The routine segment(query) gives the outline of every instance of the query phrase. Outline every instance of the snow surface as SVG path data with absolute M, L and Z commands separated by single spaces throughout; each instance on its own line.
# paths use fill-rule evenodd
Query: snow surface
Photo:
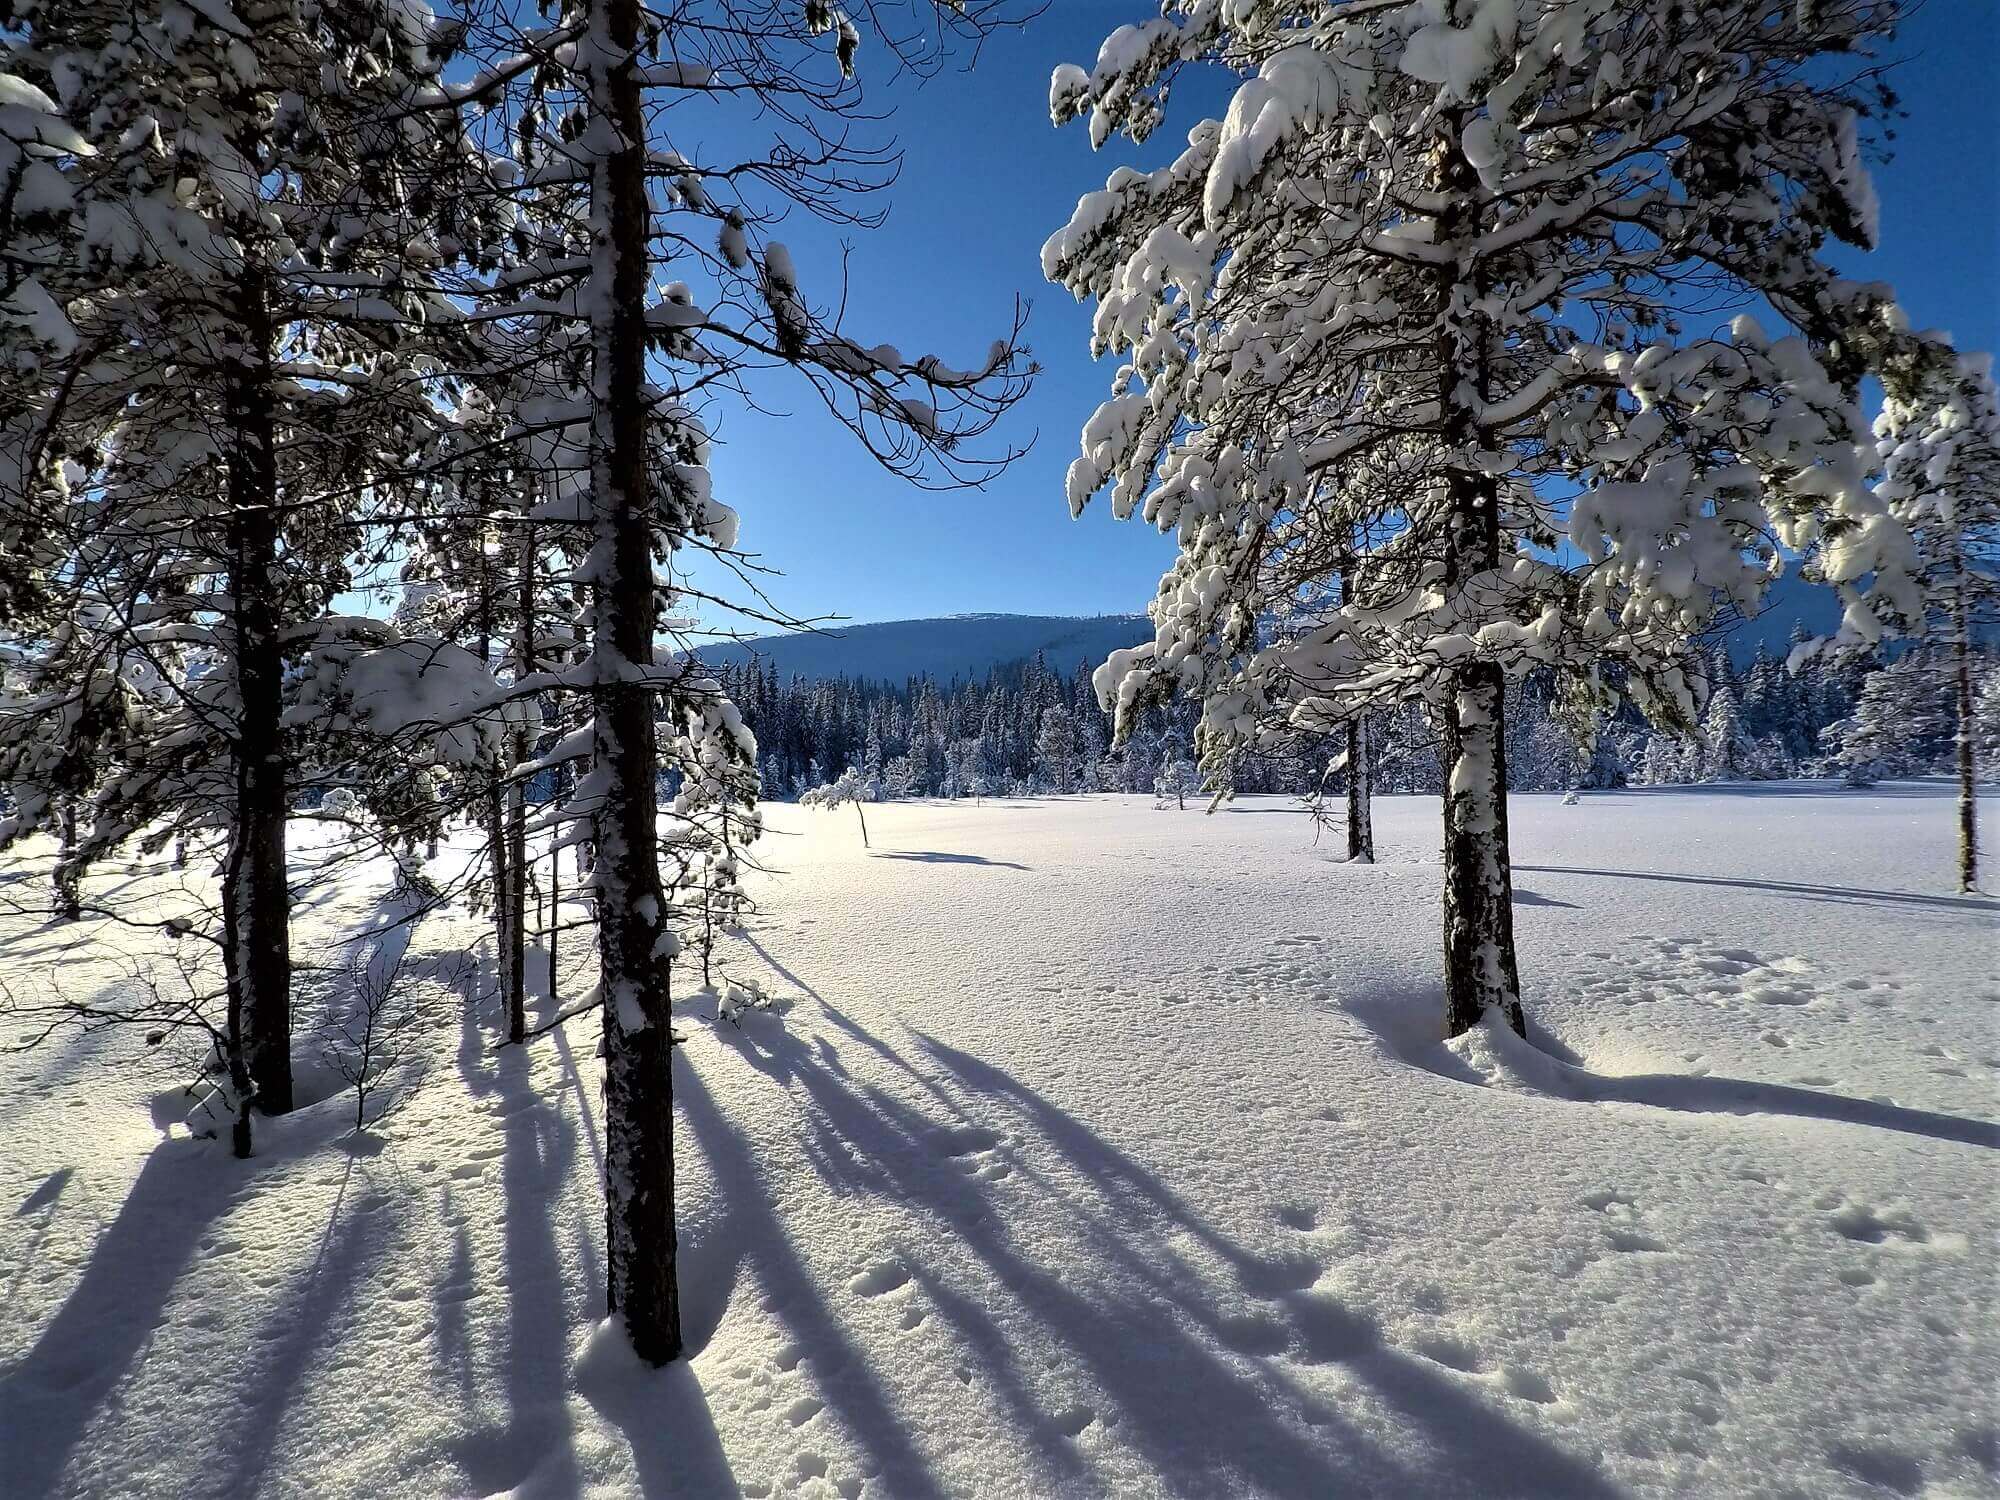
M 715 1026 L 679 1006 L 681 1237 L 690 1362 L 646 1372 L 600 1319 L 599 1106 L 594 1017 L 521 1050 L 500 1048 L 493 1003 L 435 1035 L 422 1086 L 360 1138 L 339 1095 L 260 1128 L 254 1162 L 157 1128 L 184 1108 L 145 1067 L 104 1072 L 137 1038 L 68 1039 L 0 1062 L 0 1492 L 131 1496 L 798 1495 L 1993 1495 L 1996 1486 L 1996 903 L 1948 894 L 1951 806 L 1943 787 L 1894 784 L 1861 794 L 1786 784 L 1513 799 L 1518 919 L 1533 1045 L 1489 1033 L 1438 1041 L 1436 801 L 1392 796 L 1377 803 L 1378 864 L 1352 868 L 1283 801 L 1250 801 L 1210 818 L 1120 797 L 871 808 L 872 853 L 851 821 L 773 805 L 756 919 L 721 957 L 729 978 L 763 981 L 784 1012 Z M 354 867 L 300 911 L 297 952 L 322 965 L 395 958 L 385 864 Z M 113 986 L 144 934 L 16 918 L 3 932 L 11 985 L 53 961 L 68 994 Z M 171 908 L 171 874 L 105 870 L 92 894 Z M 418 970 L 481 932 L 458 914 L 419 927 L 408 956 Z M 337 974 L 306 974 L 301 1017 L 341 1001 Z M 25 901 L 45 848 L 0 870 Z M 567 940 L 562 993 L 584 993 L 582 942 Z

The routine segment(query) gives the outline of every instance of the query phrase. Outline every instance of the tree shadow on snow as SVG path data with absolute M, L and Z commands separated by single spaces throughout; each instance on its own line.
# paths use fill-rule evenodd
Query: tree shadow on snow
M 930 851 L 894 851 L 878 850 L 872 852 L 872 858 L 938 864 L 967 865 L 1027 871 L 1031 868 L 1018 863 L 971 854 Z
M 999 1068 L 916 1032 L 921 1068 L 821 998 L 829 1020 L 923 1086 L 936 1112 L 851 1078 L 832 1045 L 761 1025 L 719 1033 L 745 1063 L 805 1097 L 805 1157 L 837 1193 L 888 1197 L 922 1220 L 944 1223 L 982 1271 L 971 1283 L 906 1251 L 849 1286 L 857 1297 L 906 1279 L 979 1361 L 1002 1414 L 1048 1487 L 1106 1489 L 1076 1435 L 1101 1420 L 1143 1452 L 1172 1488 L 1200 1494 L 1247 1487 L 1269 1496 L 1462 1491 L 1497 1496 L 1600 1496 L 1616 1491 L 1591 1469 L 1418 1359 L 1384 1345 L 1373 1322 L 1312 1287 L 1320 1269 L 1287 1252 L 1260 1253 L 1226 1238 L 1169 1187 L 1081 1121 Z M 688 1069 L 678 1090 L 690 1124 L 731 1196 L 732 1242 L 746 1247 L 783 1317 L 828 1376 L 826 1393 L 882 1464 L 889 1494 L 936 1494 L 937 1480 L 828 1304 L 828 1289 L 803 1266 L 759 1185 L 762 1169 Z M 980 1161 L 1063 1208 L 1067 1254 L 1081 1253 L 1106 1269 L 1102 1282 L 1083 1286 L 1003 1215 L 973 1166 Z M 1405 1451 L 1391 1452 L 1302 1386 L 1287 1365 L 1337 1363 L 1372 1390 L 1415 1436 Z M 1111 1404 L 1060 1403 L 1036 1346 L 1062 1349 Z M 1190 1245 L 1225 1266 L 1244 1294 L 1218 1301 L 1212 1279 L 1189 1261 Z M 1015 1305 L 998 1317 L 994 1288 Z
M 232 1499 L 259 1495 L 283 1433 L 288 1412 L 316 1354 L 355 1335 L 356 1295 L 374 1263 L 388 1250 L 395 1216 L 378 1214 L 390 1201 L 384 1196 L 364 1193 L 352 1208 L 347 1204 L 358 1162 L 351 1156 L 313 1259 L 275 1301 L 272 1314 L 258 1334 L 244 1369 L 233 1384 L 242 1397 L 217 1448 L 233 1473 L 214 1493 Z
M 1529 1038 L 1522 1039 L 1495 1022 L 1473 1034 L 1480 1061 L 1444 1043 L 1441 1024 L 1442 998 L 1436 991 L 1385 989 L 1348 1001 L 1346 1009 L 1378 1036 L 1386 1050 L 1411 1065 L 1461 1083 L 1484 1087 L 1496 1081 L 1496 1071 L 1515 1087 L 1561 1099 L 1591 1103 L 1632 1103 L 1681 1112 L 1778 1115 L 1858 1125 L 1976 1146 L 2000 1147 L 2000 1124 L 1798 1086 L 1711 1075 L 1659 1073 L 1608 1075 L 1590 1069 L 1584 1058 L 1541 1029 L 1531 1014 Z
M 1894 799 L 1937 799 L 1956 795 L 1956 784 L 1946 779 L 1914 779 L 1894 782 L 1881 782 L 1865 788 L 1851 788 L 1832 780 L 1806 780 L 1685 784 L 1650 787 L 1621 787 L 1614 795 L 1619 797 L 1654 798 L 1692 795 L 1760 799 L 1826 798 L 1843 800 Z M 1592 792 L 1588 800 L 1595 800 L 1605 793 Z M 1981 788 L 1982 797 L 1987 795 L 1986 788 Z
M 148 1346 L 174 1288 L 208 1225 L 226 1211 L 248 1180 L 245 1166 L 218 1155 L 209 1143 L 182 1139 L 163 1142 L 152 1151 L 110 1226 L 99 1237 L 80 1280 L 26 1356 L 0 1375 L 0 1471 L 9 1500 L 51 1495 L 91 1420 L 109 1401 Z
M 1516 873 L 1554 874 L 1706 886 L 1759 891 L 1824 902 L 1900 906 L 1947 910 L 2000 911 L 2000 900 L 1991 897 L 1930 895 L 1921 893 L 1819 885 L 1770 880 L 1571 867 L 1520 865 L 1513 866 Z
M 593 1106 L 594 1090 L 565 1031 L 557 1028 L 548 1038 L 561 1086 L 545 1092 L 533 1077 L 534 1057 L 526 1047 L 498 1045 L 499 1033 L 481 1026 L 481 1009 L 498 1028 L 498 1000 L 487 994 L 480 1009 L 466 1007 L 458 1066 L 468 1089 L 498 1123 L 502 1268 L 478 1279 L 503 1286 L 508 1300 L 503 1340 L 494 1356 L 503 1400 L 483 1393 L 468 1349 L 459 1355 L 468 1411 L 497 1410 L 494 1420 L 470 1428 L 451 1444 L 450 1456 L 476 1493 L 512 1491 L 547 1497 L 576 1496 L 583 1488 L 568 1397 L 575 1390 L 628 1441 L 641 1493 L 649 1497 L 726 1495 L 738 1492 L 698 1381 L 686 1363 L 579 1390 L 572 1365 L 571 1330 L 603 1316 L 604 1286 L 592 1227 L 601 1223 L 603 1158 Z M 711 1238 L 683 1227 L 684 1326 L 692 1353 L 709 1337 L 728 1295 L 733 1266 L 715 1265 Z M 587 1148 L 595 1159 L 589 1201 L 580 1208 L 576 1241 L 564 1250 L 552 1206 L 573 1184 L 577 1154 Z M 451 1314 L 463 1319 L 465 1301 L 477 1284 L 472 1267 L 455 1259 L 436 1291 L 441 1336 Z M 546 949 L 529 948 L 529 978 L 542 1022 L 552 1021 Z
M 472 1486 L 482 1495 L 517 1488 L 533 1477 L 538 1493 L 569 1494 L 580 1488 L 565 1395 L 571 1295 L 550 1209 L 564 1186 L 578 1148 L 576 1121 L 561 1110 L 562 1095 L 543 1100 L 531 1079 L 533 1058 L 524 1046 L 489 1047 L 472 1006 L 467 1004 L 458 1067 L 471 1097 L 485 1100 L 500 1128 L 499 1159 L 503 1270 L 485 1279 L 505 1285 L 507 1307 L 499 1374 L 504 1390 L 504 1415 L 466 1432 L 452 1444 L 451 1455 Z M 457 1256 L 435 1291 L 442 1347 L 445 1327 L 465 1318 L 465 1303 L 480 1281 L 470 1261 L 470 1240 L 460 1226 Z M 486 1413 L 501 1405 L 482 1392 L 468 1362 L 461 1379 L 469 1411 Z M 462 1333 L 448 1342 L 462 1362 L 470 1359 Z M 585 1295 L 603 1295 L 594 1285 L 585 1288 Z
M 1521 906 L 1578 909 L 1575 903 L 1550 898 L 1517 886 L 1513 889 L 1512 896 L 1514 905 Z

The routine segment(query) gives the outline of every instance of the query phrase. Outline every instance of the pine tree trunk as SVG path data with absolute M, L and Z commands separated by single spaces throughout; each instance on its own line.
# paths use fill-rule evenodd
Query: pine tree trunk
M 547 1004 L 551 1015 L 560 1014 L 558 975 L 559 949 L 562 924 L 561 847 L 561 824 L 552 820 L 549 855 L 549 919 L 546 936 L 547 960 Z M 554 806 L 558 809 L 567 806 L 575 783 L 567 760 L 556 767 L 554 779 Z M 565 709 L 562 695 L 553 695 L 553 741 L 561 745 L 566 733 Z
M 1357 718 L 1347 724 L 1346 796 L 1347 812 L 1348 852 L 1350 862 L 1372 863 L 1374 859 L 1372 823 L 1372 802 L 1370 790 L 1369 738 L 1365 720 Z
M 599 148 L 592 177 L 594 548 L 598 563 L 592 621 L 594 752 L 604 788 L 597 824 L 595 873 L 603 1008 L 608 1310 L 622 1315 L 635 1352 L 649 1364 L 664 1364 L 682 1353 L 676 1268 L 669 973 L 661 942 L 666 914 L 656 835 L 656 746 L 652 691 L 629 679 L 652 662 L 656 602 L 645 444 L 644 306 L 650 268 L 650 229 L 643 171 L 644 125 L 634 59 L 640 23 L 637 0 L 593 0 L 589 44 L 602 72 L 592 80 L 592 106 L 616 138 Z
M 517 1044 L 525 1039 L 526 888 L 528 871 L 526 795 L 519 769 L 531 758 L 533 741 L 524 723 L 513 732 L 510 757 L 517 773 L 508 785 L 506 796 L 507 860 L 510 878 L 504 895 L 508 908 L 507 933 L 511 952 L 505 969 L 509 1039 Z M 517 566 L 517 629 L 512 652 L 516 682 L 534 672 L 534 618 L 533 613 L 535 548 L 531 526 L 525 526 Z
M 79 921 L 81 915 L 80 873 L 76 864 L 77 822 L 76 800 L 72 797 L 64 797 L 59 817 L 59 850 L 52 877 L 53 890 L 52 915 L 57 922 Z
M 222 896 L 229 928 L 224 971 L 239 1008 L 243 1059 L 256 1106 L 269 1115 L 292 1109 L 290 961 L 286 834 L 288 790 L 282 731 L 284 659 L 281 630 L 279 525 L 272 354 L 275 344 L 264 274 L 253 270 L 240 285 L 238 342 L 225 367 L 224 396 L 227 423 L 231 626 L 239 705 L 234 744 L 235 804 Z
M 1958 871 L 1960 892 L 1970 893 L 1976 890 L 1977 873 L 1976 780 L 1973 735 L 1973 683 L 1968 624 L 1963 579 L 1953 598 L 1953 659 L 1957 718 L 1955 747 L 1958 778 Z
M 1496 662 L 1474 662 L 1458 669 L 1441 706 L 1444 836 L 1443 907 L 1446 1035 L 1457 1036 L 1478 1024 L 1488 1009 L 1498 1010 L 1512 1029 L 1525 1035 L 1512 924 L 1511 863 L 1507 826 L 1503 671 Z M 1459 454 L 1479 444 L 1481 435 L 1463 394 L 1468 379 L 1482 400 L 1488 395 L 1486 354 L 1492 335 L 1485 316 L 1476 311 L 1477 288 L 1462 286 L 1456 263 L 1441 271 L 1438 394 L 1444 444 Z M 1452 466 L 1445 475 L 1449 508 L 1444 585 L 1448 596 L 1473 587 L 1501 564 L 1498 481 L 1478 469 Z M 1439 161 L 1441 195 L 1450 206 L 1440 218 L 1440 239 L 1451 246 L 1466 243 L 1477 231 L 1477 179 L 1461 148 L 1462 112 L 1446 115 Z M 1467 609 L 1476 618 L 1481 606 L 1474 600 Z
M 1503 676 L 1497 664 L 1479 663 L 1461 672 L 1454 696 L 1442 714 L 1445 754 L 1450 770 L 1444 798 L 1444 926 L 1447 1035 L 1455 1036 L 1477 1025 L 1487 1010 L 1496 1008 L 1513 1030 L 1525 1035 L 1512 924 L 1512 900 L 1505 789 Z
M 1368 733 L 1365 718 L 1357 718 L 1346 725 L 1346 801 L 1349 862 L 1372 863 L 1374 858 Z M 1347 544 L 1343 549 L 1339 561 L 1342 603 L 1349 606 L 1358 602 L 1358 538 L 1351 532 Z
M 508 1017 L 509 1038 L 515 1038 L 513 1000 L 521 955 L 519 934 L 513 920 L 511 849 L 508 838 L 508 809 L 502 772 L 495 772 L 485 790 L 483 819 L 490 873 L 490 888 L 495 936 L 496 988 Z M 481 663 L 490 673 L 494 667 L 494 587 L 489 553 L 483 535 L 480 540 L 477 610 Z

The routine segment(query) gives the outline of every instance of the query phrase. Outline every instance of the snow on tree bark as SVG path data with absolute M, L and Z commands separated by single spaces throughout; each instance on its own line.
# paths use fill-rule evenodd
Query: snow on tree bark
M 1971 893 L 1977 889 L 1977 791 L 1973 733 L 1974 715 L 1974 694 L 1966 600 L 1963 591 L 1953 601 L 1952 655 L 1956 711 L 1955 756 L 1958 786 L 1958 878 L 1960 892 Z
M 1361 863 L 1374 863 L 1370 747 L 1367 720 L 1358 717 L 1349 721 L 1346 727 L 1346 812 L 1349 861 Z
M 526 898 L 529 864 L 526 786 L 519 769 L 530 759 L 534 743 L 525 711 L 515 724 L 510 743 L 510 769 L 514 770 L 506 794 L 507 858 L 509 877 L 505 894 L 511 951 L 505 974 L 509 1040 L 520 1043 L 526 1036 Z M 511 654 L 516 682 L 534 673 L 535 667 L 536 543 L 532 524 L 523 524 L 517 560 L 516 634 Z
M 1445 781 L 1443 907 L 1446 1033 L 1453 1037 L 1477 1025 L 1489 1009 L 1499 1012 L 1514 1031 L 1524 1034 L 1512 921 L 1511 853 L 1507 838 L 1503 669 L 1493 661 L 1474 661 L 1447 679 L 1440 716 Z M 1445 207 L 1437 220 L 1437 239 L 1450 256 L 1438 273 L 1437 398 L 1447 462 L 1443 588 L 1450 595 L 1475 595 L 1503 560 L 1498 485 L 1493 477 L 1469 466 L 1484 441 L 1470 398 L 1483 409 L 1491 397 L 1488 363 L 1492 332 L 1479 305 L 1486 289 L 1463 276 L 1472 240 L 1480 228 L 1476 175 L 1465 153 L 1463 111 L 1441 112 L 1436 189 Z M 1475 601 L 1466 613 L 1483 614 Z
M 593 267 L 590 287 L 594 460 L 592 625 L 594 754 L 603 791 L 597 818 L 596 886 L 604 1048 L 608 1311 L 622 1317 L 637 1355 L 655 1365 L 676 1359 L 682 1350 L 676 1260 L 669 969 L 663 949 L 665 906 L 655 831 L 656 753 L 652 695 L 632 670 L 652 664 L 656 610 L 650 494 L 646 469 L 645 301 L 650 270 L 641 93 L 635 58 L 640 25 L 637 0 L 592 0 L 588 36 L 595 145 L 591 189 Z

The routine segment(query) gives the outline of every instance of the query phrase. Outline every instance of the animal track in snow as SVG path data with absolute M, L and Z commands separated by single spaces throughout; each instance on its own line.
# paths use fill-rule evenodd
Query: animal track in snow
M 1503 1367 L 1501 1374 L 1502 1383 L 1509 1393 L 1521 1399 L 1540 1404 L 1552 1404 L 1558 1399 L 1557 1393 L 1545 1377 L 1524 1367 L 1511 1365 Z
M 1822 1200 L 1818 1206 L 1831 1208 L 1829 1222 L 1836 1232 L 1848 1240 L 1873 1245 L 1899 1243 L 1905 1246 L 1929 1245 L 1933 1240 L 1929 1232 L 1907 1209 L 1879 1209 L 1843 1197 L 1832 1206 Z
M 1414 1346 L 1416 1353 L 1433 1362 L 1469 1374 L 1482 1374 L 1488 1368 L 1483 1356 L 1474 1348 L 1457 1340 L 1443 1337 L 1432 1337 L 1419 1340 Z
M 896 1260 L 883 1260 L 868 1267 L 850 1279 L 848 1283 L 849 1290 L 864 1298 L 876 1298 L 906 1285 L 911 1279 L 909 1271 Z
M 1261 1313 L 1242 1313 L 1223 1316 L 1217 1320 L 1217 1334 L 1225 1346 L 1242 1354 L 1255 1356 L 1272 1355 L 1283 1351 L 1290 1344 L 1290 1333 L 1282 1323 Z
M 1080 1404 L 1067 1407 L 1053 1414 L 1051 1420 L 1056 1429 L 1068 1438 L 1076 1438 L 1097 1420 L 1095 1411 L 1089 1406 Z
M 1576 985 L 1583 994 L 1624 1004 L 1675 1002 L 1730 1008 L 1745 1004 L 1802 1007 L 1822 998 L 1813 977 L 1814 965 L 1803 957 L 1788 955 L 1767 958 L 1742 947 L 1719 946 L 1703 937 L 1655 938 L 1637 936 L 1630 954 L 1605 956 L 1605 949 L 1579 955 L 1593 961 Z
M 1609 1222 L 1606 1228 L 1606 1241 L 1612 1250 L 1623 1253 L 1670 1253 L 1669 1245 L 1644 1230 L 1645 1215 L 1633 1197 L 1621 1191 L 1608 1189 L 1587 1194 L 1583 1201 L 1590 1208 L 1604 1215 Z
M 1265 1257 L 1250 1257 L 1239 1269 L 1239 1280 L 1252 1295 L 1267 1298 L 1274 1298 L 1286 1292 L 1306 1289 L 1316 1282 L 1324 1269 L 1322 1262 L 1311 1256 L 1293 1250 Z

